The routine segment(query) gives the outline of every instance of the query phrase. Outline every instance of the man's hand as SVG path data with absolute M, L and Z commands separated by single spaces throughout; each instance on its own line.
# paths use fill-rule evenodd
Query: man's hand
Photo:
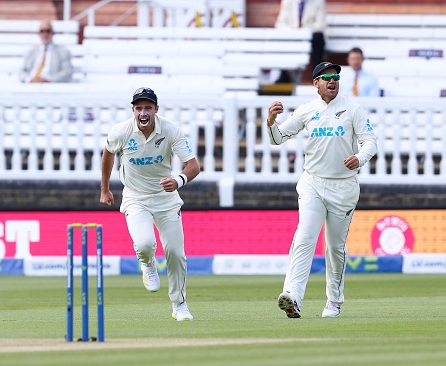
M 352 155 L 344 160 L 344 164 L 348 169 L 353 170 L 359 168 L 359 159 L 354 155 Z
M 40 77 L 35 77 L 31 79 L 30 82 L 31 83 L 44 83 L 49 82 L 48 80 Z
M 272 126 L 276 119 L 277 115 L 283 113 L 284 108 L 281 102 L 275 101 L 269 107 L 268 112 L 267 125 L 268 127 Z
M 109 189 L 108 191 L 101 191 L 100 199 L 100 203 L 108 206 L 112 206 L 114 203 L 114 198 L 112 193 Z
M 168 178 L 167 177 L 160 179 L 160 184 L 161 184 L 165 192 L 172 192 L 178 189 L 178 184 L 176 180 L 172 178 Z

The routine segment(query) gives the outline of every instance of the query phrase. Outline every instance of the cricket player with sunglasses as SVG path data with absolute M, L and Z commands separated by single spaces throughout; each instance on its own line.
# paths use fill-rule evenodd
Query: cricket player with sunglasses
M 283 123 L 276 123 L 277 115 L 284 112 L 284 105 L 278 101 L 273 102 L 268 108 L 267 127 L 271 144 L 278 145 L 283 143 L 305 129 L 308 137 L 304 151 L 305 158 L 304 170 L 296 186 L 298 196 L 299 218 L 298 226 L 290 247 L 288 265 L 282 292 L 278 298 L 278 306 L 290 318 L 300 318 L 302 305 L 317 241 L 322 228 L 325 223 L 326 296 L 327 301 L 321 316 L 331 318 L 340 316 L 341 306 L 344 302 L 344 282 L 347 254 L 346 240 L 353 214 L 359 198 L 360 189 L 357 177 L 359 169 L 375 155 L 377 150 L 376 138 L 370 121 L 365 110 L 351 98 L 338 95 L 341 69 L 339 65 L 328 62 L 322 62 L 313 69 L 313 84 L 317 89 L 318 97 L 308 103 L 300 105 Z

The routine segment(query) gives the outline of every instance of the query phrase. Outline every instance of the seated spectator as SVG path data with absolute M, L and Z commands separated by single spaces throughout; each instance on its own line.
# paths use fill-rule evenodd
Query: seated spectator
M 350 96 L 361 96 L 377 97 L 381 96 L 380 90 L 377 79 L 374 75 L 368 73 L 362 69 L 362 64 L 364 59 L 362 49 L 355 47 L 350 50 L 347 57 L 347 61 L 349 68 L 343 68 L 342 79 L 342 83 L 340 83 L 340 91 L 341 95 Z
M 52 40 L 53 36 L 53 29 L 50 21 L 45 20 L 40 23 L 39 34 L 42 43 L 33 47 L 26 56 L 19 76 L 21 81 L 27 83 L 56 82 L 70 82 L 72 79 L 73 68 L 71 62 L 71 53 L 65 47 L 54 44 Z

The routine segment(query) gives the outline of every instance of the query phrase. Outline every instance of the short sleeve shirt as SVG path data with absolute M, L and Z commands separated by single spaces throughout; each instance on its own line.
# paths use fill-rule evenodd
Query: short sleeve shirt
M 146 139 L 144 135 L 138 128 L 135 118 L 133 117 L 125 121 L 115 124 L 108 133 L 106 148 L 112 154 L 120 153 L 120 179 L 124 186 L 134 191 L 149 194 L 159 193 L 162 189 L 160 182 L 161 178 L 166 177 L 171 177 L 172 159 L 173 154 L 177 155 L 183 163 L 195 157 L 187 139 L 182 132 L 179 125 L 160 116 L 155 116 L 155 128 L 151 135 Z

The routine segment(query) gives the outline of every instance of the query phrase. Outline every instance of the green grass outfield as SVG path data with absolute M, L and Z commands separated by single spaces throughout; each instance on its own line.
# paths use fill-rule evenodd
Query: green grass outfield
M 65 342 L 66 318 L 65 300 L 67 280 L 63 277 L 28 277 L 0 276 L 0 365 L 22 366 L 27 365 L 105 365 L 179 365 L 184 366 L 207 365 L 290 365 L 355 366 L 446 365 L 446 277 L 442 275 L 366 274 L 346 274 L 346 301 L 342 308 L 341 317 L 336 319 L 320 318 L 325 302 L 325 275 L 315 274 L 310 276 L 301 319 L 288 319 L 277 306 L 276 299 L 282 288 L 283 276 L 188 276 L 188 305 L 195 318 L 194 322 L 177 322 L 171 318 L 171 305 L 167 295 L 166 277 L 161 275 L 162 287 L 158 293 L 149 293 L 144 289 L 140 276 L 105 276 L 105 343 Z M 97 335 L 94 278 L 90 278 L 90 335 Z M 75 338 L 80 337 L 80 278 L 76 277 L 76 289 Z

